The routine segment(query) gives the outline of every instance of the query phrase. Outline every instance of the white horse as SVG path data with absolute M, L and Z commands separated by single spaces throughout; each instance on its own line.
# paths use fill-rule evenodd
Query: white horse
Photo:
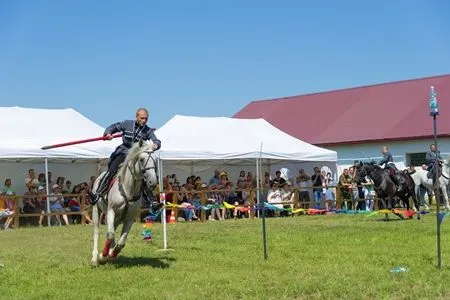
M 157 159 L 152 148 L 153 144 L 151 141 L 141 141 L 135 143 L 129 151 L 124 161 L 121 165 L 117 173 L 117 177 L 113 180 L 105 199 L 101 198 L 93 207 L 92 211 L 94 227 L 92 259 L 91 263 L 95 266 L 106 263 L 108 259 L 115 259 L 125 245 L 128 234 L 135 220 L 137 213 L 140 208 L 142 193 L 142 183 L 145 182 L 148 188 L 152 188 L 158 184 L 157 167 Z M 107 230 L 106 241 L 102 253 L 98 256 L 99 218 L 99 213 L 98 209 L 106 213 L 107 224 L 108 232 Z M 119 224 L 122 224 L 122 230 L 120 238 L 117 244 L 115 242 L 115 232 Z M 97 189 L 99 182 L 106 172 L 103 172 L 96 180 L 93 186 L 93 190 Z M 93 197 L 92 192 L 89 197 Z
M 434 190 L 433 184 L 433 180 L 427 177 L 427 171 L 421 168 L 411 175 L 415 183 L 415 189 L 417 198 L 418 196 L 420 200 L 424 204 L 424 191 L 421 192 L 420 185 L 424 186 L 430 190 Z M 439 183 L 444 201 L 445 209 L 450 210 L 448 195 L 448 190 L 450 175 L 450 160 L 444 160 L 442 168 L 442 174 L 439 178 Z M 436 198 L 436 203 L 439 203 L 439 199 Z M 425 206 L 428 207 L 428 206 L 425 202 Z

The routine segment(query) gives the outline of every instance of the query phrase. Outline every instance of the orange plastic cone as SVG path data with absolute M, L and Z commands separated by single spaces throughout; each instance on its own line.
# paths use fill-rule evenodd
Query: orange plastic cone
M 175 224 L 176 222 L 174 210 L 171 210 L 171 213 L 170 218 L 168 223 L 171 224 Z

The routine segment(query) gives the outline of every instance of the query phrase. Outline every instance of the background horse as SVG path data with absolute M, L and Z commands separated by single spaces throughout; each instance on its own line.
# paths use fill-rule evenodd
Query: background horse
M 379 166 L 375 162 L 367 163 L 358 162 L 360 163 L 355 164 L 355 181 L 360 181 L 363 177 L 367 176 L 371 178 L 374 184 L 374 188 L 383 206 L 378 208 L 393 209 L 397 203 L 396 198 L 401 199 L 406 205 L 408 211 L 410 208 L 409 198 L 412 197 L 416 210 L 420 209 L 418 201 L 415 192 L 415 184 L 411 175 L 405 172 L 401 172 L 399 175 L 403 177 L 403 188 L 401 192 L 398 192 L 396 186 L 392 180 L 388 172 Z M 393 213 L 402 218 L 404 218 L 399 213 Z M 417 219 L 420 219 L 420 214 L 417 214 Z M 386 205 L 385 199 L 388 200 Z
M 433 180 L 427 177 L 427 171 L 422 169 L 418 169 L 415 173 L 411 175 L 415 183 L 415 191 L 416 195 L 420 196 L 420 202 L 425 204 L 424 197 L 426 191 L 423 190 L 419 187 L 422 185 L 426 188 L 430 190 L 434 191 Z M 446 210 L 450 209 L 448 198 L 448 191 L 450 171 L 450 160 L 444 160 L 442 167 L 442 171 L 440 172 L 441 176 L 439 176 L 439 180 L 440 194 L 442 196 L 444 205 Z M 436 196 L 436 203 L 441 202 Z
M 374 163 L 365 163 L 359 162 L 354 165 L 355 171 L 355 176 L 354 181 L 360 182 L 363 178 L 367 176 L 371 178 L 374 184 L 374 190 L 376 191 L 377 195 L 383 202 L 383 208 L 391 209 L 395 195 L 396 189 L 395 185 L 389 176 L 383 169 Z M 388 200 L 387 207 L 383 200 Z
M 158 184 L 158 179 L 156 167 L 157 160 L 152 147 L 153 143 L 150 141 L 141 141 L 134 143 L 120 167 L 115 178 L 113 179 L 105 198 L 101 198 L 93 207 L 92 211 L 94 227 L 94 244 L 92 254 L 92 265 L 97 266 L 99 262 L 103 264 L 109 259 L 116 258 L 125 245 L 128 234 L 135 220 L 137 213 L 140 208 L 140 201 L 142 194 L 143 182 L 147 188 L 154 188 Z M 99 218 L 99 214 L 98 209 L 106 213 L 107 224 L 108 232 L 107 230 L 106 241 L 102 253 L 98 256 Z M 122 230 L 120 238 L 117 244 L 115 242 L 115 232 L 119 224 L 122 224 Z M 97 189 L 99 182 L 106 172 L 104 172 L 94 181 L 93 190 Z M 89 191 L 90 198 L 94 200 L 95 196 Z
M 398 173 L 401 178 L 402 176 L 403 181 L 402 186 L 403 187 L 401 191 L 396 191 L 395 195 L 405 204 L 406 204 L 406 208 L 409 212 L 410 206 L 410 197 L 413 201 L 414 209 L 415 213 L 416 211 L 417 219 L 420 220 L 420 206 L 418 198 L 417 198 L 415 181 L 413 179 L 410 172 L 408 170 L 404 170 L 399 173 Z M 395 208 L 395 203 L 394 206 Z

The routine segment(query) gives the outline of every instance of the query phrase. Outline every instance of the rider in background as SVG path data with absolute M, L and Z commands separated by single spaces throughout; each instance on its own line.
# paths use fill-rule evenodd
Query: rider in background
M 437 148 L 435 144 L 431 144 L 430 146 L 430 150 L 426 153 L 426 157 L 427 171 L 430 172 L 432 169 L 436 161 L 442 162 L 443 160 L 440 154 L 440 152 Z M 428 178 L 431 178 L 431 174 L 429 173 L 428 174 Z
M 152 129 L 147 126 L 146 124 L 148 120 L 148 111 L 144 108 L 139 108 L 136 112 L 136 120 L 127 120 L 115 123 L 105 129 L 104 135 L 108 140 L 112 140 L 112 135 L 119 132 L 123 132 L 122 139 L 122 144 L 117 147 L 110 157 L 108 164 L 108 172 L 104 175 L 95 192 L 96 199 L 91 203 L 94 204 L 98 201 L 100 197 L 105 191 L 110 179 L 115 175 L 120 165 L 125 159 L 126 155 L 135 142 L 141 140 L 150 140 L 154 143 L 153 150 L 158 150 L 161 146 L 161 141 L 157 139 Z
M 383 154 L 383 158 L 379 163 L 380 167 L 381 166 L 385 165 L 385 169 L 389 170 L 390 172 L 389 171 L 390 176 L 394 183 L 397 187 L 397 191 L 401 193 L 402 187 L 398 173 L 399 172 L 395 164 L 394 164 L 392 155 L 389 151 L 387 146 L 383 146 L 382 149 L 381 153 Z

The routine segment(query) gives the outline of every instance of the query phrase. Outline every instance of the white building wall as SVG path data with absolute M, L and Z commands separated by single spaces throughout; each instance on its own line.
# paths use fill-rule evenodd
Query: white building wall
M 373 159 L 377 161 L 381 160 L 382 156 L 381 151 L 381 146 L 386 145 L 390 151 L 398 168 L 402 169 L 406 166 L 409 166 L 409 162 L 407 159 L 407 154 L 414 153 L 419 153 L 428 152 L 430 144 L 435 141 L 432 139 L 425 139 L 421 140 L 411 140 L 382 142 L 358 144 L 354 144 L 333 146 L 324 146 L 328 149 L 337 151 L 338 157 L 338 162 L 339 170 L 354 163 L 355 160 L 369 161 Z M 447 158 L 450 153 L 450 138 L 440 138 L 438 141 L 438 147 L 443 158 Z

